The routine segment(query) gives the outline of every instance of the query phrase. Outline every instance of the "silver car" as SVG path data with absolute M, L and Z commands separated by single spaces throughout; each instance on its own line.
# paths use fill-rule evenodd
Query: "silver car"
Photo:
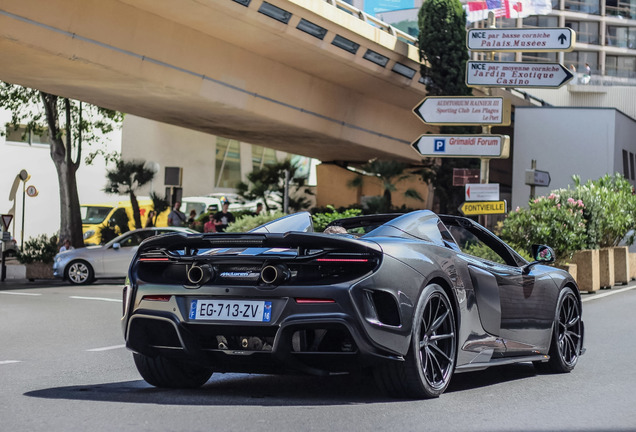
M 130 231 L 123 234 L 103 245 L 74 249 L 57 254 L 54 259 L 53 270 L 55 277 L 67 280 L 72 284 L 91 284 L 95 279 L 110 278 L 125 278 L 131 261 L 140 243 L 145 239 L 152 236 L 175 232 L 188 233 L 197 233 L 189 228 L 175 227 L 160 227 L 158 228 L 146 228 Z

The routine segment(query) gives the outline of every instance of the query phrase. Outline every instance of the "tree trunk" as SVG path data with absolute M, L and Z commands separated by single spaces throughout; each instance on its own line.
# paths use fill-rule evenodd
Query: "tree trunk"
M 132 190 L 130 192 L 130 199 L 132 207 L 135 226 L 136 229 L 142 228 L 140 213 L 138 202 L 136 196 Z
M 57 105 L 57 96 L 41 92 L 41 98 L 44 104 L 49 132 L 50 150 L 51 157 L 55 165 L 58 176 L 60 195 L 60 225 L 59 240 L 69 239 L 72 245 L 77 248 L 84 246 L 79 199 L 77 189 L 76 172 L 79 165 L 77 161 L 73 161 L 71 153 L 70 121 L 67 121 L 67 143 L 65 144 L 62 136 L 62 132 L 59 126 L 59 115 Z M 67 101 L 67 118 L 70 118 L 70 107 Z M 80 152 L 78 148 L 78 161 Z

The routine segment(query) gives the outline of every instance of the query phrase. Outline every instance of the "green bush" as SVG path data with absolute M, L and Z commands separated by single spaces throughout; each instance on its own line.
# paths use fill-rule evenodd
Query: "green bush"
M 312 216 L 314 227 L 314 232 L 323 232 L 326 226 L 334 220 L 352 217 L 360 215 L 363 212 L 359 209 L 355 208 L 346 209 L 342 212 L 336 211 L 335 207 L 328 205 L 327 208 L 330 212 L 321 213 L 317 213 Z
M 50 238 L 43 234 L 25 241 L 24 247 L 19 250 L 17 256 L 18 261 L 23 264 L 27 264 L 37 262 L 41 262 L 47 264 L 52 264 L 55 256 L 58 252 L 58 239 L 56 235 L 51 236 Z
M 235 222 L 229 224 L 225 231 L 226 232 L 246 232 L 266 223 L 284 216 L 283 212 L 276 212 L 271 214 L 264 213 L 257 215 L 252 216 L 250 215 L 245 215 L 237 218 Z
M 529 251 L 533 244 L 545 244 L 551 246 L 555 252 L 557 262 L 564 263 L 568 261 L 574 252 L 584 248 L 587 242 L 586 233 L 586 221 L 583 214 L 585 206 L 583 201 L 552 193 L 547 197 L 539 197 L 530 202 L 528 208 L 518 208 L 509 214 L 504 221 L 501 231 L 501 238 L 517 250 Z

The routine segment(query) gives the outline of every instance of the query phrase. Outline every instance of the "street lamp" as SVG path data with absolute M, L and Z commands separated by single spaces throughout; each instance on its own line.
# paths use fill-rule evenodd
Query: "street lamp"
M 25 210 L 25 194 L 26 186 L 25 188 L 26 183 L 31 177 L 25 169 L 22 169 L 19 174 L 19 177 L 23 183 L 22 206 L 22 210 L 21 233 L 21 250 L 23 250 L 24 242 L 24 232 Z

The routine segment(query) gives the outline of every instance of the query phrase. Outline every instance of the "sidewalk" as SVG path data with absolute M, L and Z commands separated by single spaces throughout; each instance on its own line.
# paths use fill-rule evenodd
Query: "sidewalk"
M 15 258 L 7 258 L 5 263 L 6 265 L 5 281 L 0 281 L 0 290 L 5 290 L 35 287 L 57 286 L 67 284 L 67 283 L 59 279 L 35 279 L 31 281 L 26 278 L 26 268 L 24 264 L 19 264 Z

